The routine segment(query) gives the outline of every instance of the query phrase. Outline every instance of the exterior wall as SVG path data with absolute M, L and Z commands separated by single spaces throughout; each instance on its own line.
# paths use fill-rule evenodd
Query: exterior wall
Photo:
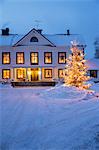
M 64 45 L 64 47 L 59 47 L 43 46 L 38 46 L 34 45 L 36 46 L 18 46 L 14 47 L 8 46 L 4 46 L 0 47 L 0 81 L 2 81 L 6 79 L 2 79 L 2 69 L 11 69 L 11 79 L 7 79 L 10 81 L 11 80 L 16 80 L 16 72 L 14 68 L 41 68 L 42 72 L 41 80 L 44 81 L 52 81 L 54 79 L 58 79 L 58 68 L 60 69 L 65 67 L 66 64 L 58 64 L 58 52 L 66 52 L 66 57 L 68 57 L 70 51 L 69 50 L 67 46 L 67 49 Z M 30 53 L 32 52 L 38 52 L 39 54 L 39 64 L 37 65 L 31 65 L 30 62 Z M 2 64 L 2 52 L 10 52 L 11 63 L 9 64 Z M 16 53 L 18 52 L 24 52 L 25 62 L 24 64 L 16 64 Z M 45 64 L 44 61 L 44 52 L 52 52 L 52 64 Z M 53 76 L 50 80 L 50 78 L 44 78 L 44 68 L 52 68 L 53 70 Z

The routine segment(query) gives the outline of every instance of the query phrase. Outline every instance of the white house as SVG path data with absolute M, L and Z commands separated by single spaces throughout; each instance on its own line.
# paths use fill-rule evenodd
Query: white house
M 69 30 L 68 29 L 66 34 L 52 34 L 54 35 L 47 34 L 43 34 L 41 29 L 38 30 L 34 29 L 34 28 L 25 35 L 24 36 L 15 34 L 10 34 L 9 32 L 9 28 L 5 28 L 7 29 L 2 29 L 2 32 L 0 36 L 0 81 L 6 81 L 16 83 L 16 85 L 20 83 L 25 83 L 23 84 L 31 83 L 46 85 L 55 83 L 54 81 L 59 79 L 63 77 L 63 70 L 66 64 L 66 56 L 67 58 L 70 52 L 70 42 L 74 40 L 78 41 L 79 43 L 79 48 L 84 51 L 84 49 L 86 46 L 83 39 L 82 39 L 81 35 L 77 34 L 70 34 Z
M 96 38 L 94 45 L 95 43 L 95 57 L 89 60 L 88 61 L 87 63 L 89 67 L 88 69 L 88 73 L 90 76 L 90 78 L 91 76 L 93 80 L 97 82 L 99 82 L 99 38 Z

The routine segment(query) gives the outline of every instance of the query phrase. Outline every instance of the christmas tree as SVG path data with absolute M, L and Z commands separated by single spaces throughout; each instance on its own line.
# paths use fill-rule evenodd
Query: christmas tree
M 72 54 L 71 53 L 68 59 L 66 59 L 67 65 L 66 63 L 66 67 L 64 71 L 64 77 L 65 85 L 71 86 L 75 86 L 80 88 L 83 89 L 88 89 L 90 86 L 90 84 L 86 84 L 86 81 L 90 79 L 89 78 L 91 77 L 87 76 L 87 72 L 88 66 L 86 66 L 85 62 L 87 61 L 84 58 L 84 54 L 83 50 L 78 49 L 77 44 L 74 42 L 73 42 L 71 50 Z

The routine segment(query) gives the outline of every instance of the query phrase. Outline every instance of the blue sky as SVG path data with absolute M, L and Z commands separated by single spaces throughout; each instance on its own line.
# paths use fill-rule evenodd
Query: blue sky
M 99 0 L 0 0 L 0 28 L 9 26 L 11 28 L 11 32 L 14 33 L 24 34 L 28 32 L 31 28 L 35 27 L 35 20 L 39 20 L 40 22 L 39 27 L 42 28 L 44 33 L 66 33 L 66 31 L 69 27 L 71 33 L 78 33 L 82 35 L 83 35 L 87 45 L 86 51 L 87 57 L 88 57 L 92 58 L 94 54 L 94 45 L 93 45 L 95 37 L 99 36 Z

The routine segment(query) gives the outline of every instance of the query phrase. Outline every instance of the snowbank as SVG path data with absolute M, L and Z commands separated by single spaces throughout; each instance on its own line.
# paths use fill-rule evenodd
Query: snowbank
M 50 88 L 44 91 L 41 95 L 42 98 L 47 97 L 47 99 L 53 99 L 56 100 L 54 99 L 58 100 L 56 99 L 65 100 L 76 101 L 80 100 L 85 99 L 87 95 L 87 91 L 85 90 L 80 90 L 74 87 L 68 87 L 64 85 L 60 85 L 58 86 L 53 87 L 55 88 Z

